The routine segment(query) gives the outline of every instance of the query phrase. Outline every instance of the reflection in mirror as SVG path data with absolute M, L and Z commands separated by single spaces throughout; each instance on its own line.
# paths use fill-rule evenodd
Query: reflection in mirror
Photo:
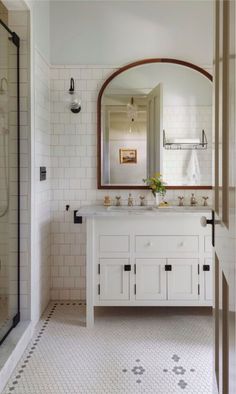
M 211 151 L 211 122 L 212 100 L 212 83 L 206 76 L 191 68 L 172 63 L 147 63 L 130 68 L 119 74 L 108 83 L 101 98 L 101 186 L 144 186 L 143 179 L 157 172 L 161 172 L 166 183 L 170 186 L 208 186 L 212 184 Z

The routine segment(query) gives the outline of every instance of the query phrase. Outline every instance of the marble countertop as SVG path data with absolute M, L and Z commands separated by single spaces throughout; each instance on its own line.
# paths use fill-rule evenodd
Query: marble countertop
M 131 215 L 138 216 L 142 215 L 147 216 L 152 216 L 152 217 L 165 214 L 173 214 L 177 215 L 190 214 L 192 215 L 207 214 L 211 213 L 212 209 L 210 206 L 205 207 L 203 206 L 198 206 L 194 207 L 190 206 L 182 206 L 184 207 L 174 206 L 163 207 L 147 206 L 143 207 L 137 206 L 127 207 L 129 206 L 119 206 L 121 207 L 111 206 L 107 207 L 100 205 L 92 205 L 90 206 L 85 206 L 78 209 L 76 215 L 84 217 L 108 217 L 133 216 Z

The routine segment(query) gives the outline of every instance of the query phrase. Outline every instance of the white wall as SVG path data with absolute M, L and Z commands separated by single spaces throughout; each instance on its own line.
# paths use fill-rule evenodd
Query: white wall
M 49 263 L 50 255 L 50 198 L 51 200 L 50 191 L 50 94 L 49 65 L 48 61 L 49 55 L 49 5 L 47 1 L 27 0 L 28 5 L 30 9 L 31 21 L 31 135 L 31 231 L 31 319 L 35 325 L 40 317 L 49 300 L 50 282 L 50 267 Z M 40 183 L 39 176 L 39 166 L 46 166 L 48 170 L 48 177 L 46 181 Z
M 34 202 L 35 206 L 34 227 L 35 234 L 34 241 L 34 260 L 31 262 L 34 267 L 34 284 L 33 291 L 35 295 L 32 313 L 35 321 L 37 321 L 46 307 L 50 299 L 50 268 L 51 246 L 51 188 L 50 169 L 51 165 L 50 150 L 50 137 L 51 132 L 50 121 L 50 68 L 48 64 L 37 49 L 35 49 L 35 72 L 34 76 L 35 80 L 35 120 L 34 159 L 33 168 L 35 180 L 35 189 Z M 45 166 L 47 169 L 47 179 L 44 181 L 40 181 L 40 166 Z
M 49 2 L 33 0 L 25 0 L 25 4 L 19 1 L 9 3 L 11 17 L 10 22 L 11 28 L 16 31 L 21 40 L 20 60 L 21 68 L 21 162 L 21 259 L 21 319 L 31 319 L 35 325 L 49 300 L 50 282 L 50 180 L 50 130 L 49 65 L 46 60 L 49 55 Z M 48 180 L 43 183 L 39 182 L 39 169 L 40 165 L 48 167 Z M 25 11 L 13 11 L 18 6 Z M 29 53 L 29 44 L 31 49 Z
M 53 1 L 50 6 L 51 36 L 51 62 L 53 66 L 51 72 L 51 105 L 52 145 L 51 149 L 52 179 L 52 200 L 53 220 L 52 224 L 51 295 L 52 299 L 85 299 L 85 224 L 77 225 L 73 223 L 73 210 L 87 204 L 102 203 L 105 193 L 114 198 L 118 194 L 122 195 L 123 204 L 127 203 L 128 191 L 105 191 L 97 190 L 96 133 L 96 103 L 99 90 L 103 82 L 114 70 L 114 66 L 119 67 L 126 63 L 139 59 L 150 57 L 174 57 L 192 62 L 201 66 L 212 64 L 212 1 L 181 1 L 176 1 L 66 1 Z M 64 101 L 64 92 L 68 89 L 69 79 L 73 76 L 82 99 L 82 112 L 78 115 L 71 114 L 66 107 Z M 177 203 L 177 195 L 184 194 L 188 203 L 191 191 L 168 191 L 167 198 Z M 139 203 L 140 191 L 132 191 L 136 203 Z M 202 195 L 209 194 L 205 191 L 195 192 L 200 204 Z M 148 200 L 152 200 L 150 192 L 144 192 Z M 69 213 L 65 209 L 66 204 L 70 205 Z
M 73 210 L 89 204 L 102 204 L 104 196 L 108 194 L 115 200 L 115 196 L 119 194 L 122 198 L 122 204 L 127 204 L 128 193 L 131 192 L 135 200 L 135 204 L 140 204 L 139 197 L 143 193 L 151 204 L 153 199 L 150 191 L 120 190 L 97 190 L 97 163 L 96 152 L 97 148 L 96 141 L 97 118 L 96 111 L 97 95 L 102 84 L 114 69 L 108 67 L 92 66 L 81 66 L 73 67 L 69 66 L 56 66 L 51 68 L 51 125 L 52 129 L 51 150 L 52 180 L 52 231 L 51 235 L 52 245 L 51 251 L 52 255 L 51 264 L 51 299 L 85 299 L 85 275 L 86 247 L 85 224 L 73 224 Z M 64 93 L 68 86 L 68 80 L 70 76 L 74 76 L 76 85 L 80 86 L 80 93 L 82 101 L 82 110 L 80 114 L 72 114 L 68 109 L 64 100 Z M 171 191 L 167 192 L 167 199 L 177 204 L 179 195 L 184 195 L 186 204 L 190 203 L 191 192 L 195 192 L 199 205 L 203 202 L 201 196 L 206 195 L 211 196 L 211 191 L 182 191 Z M 70 209 L 67 213 L 65 206 L 70 204 Z
M 121 65 L 139 59 L 150 57 L 169 57 L 183 59 L 201 65 L 212 64 L 212 36 L 213 2 L 209 0 L 201 1 L 197 0 L 187 1 L 178 0 L 140 1 L 55 1 L 50 2 L 51 62 L 53 64 L 68 64 L 73 65 L 80 64 Z
M 31 266 L 31 306 L 33 321 L 37 320 L 48 299 L 48 283 L 49 271 L 48 262 L 49 248 L 50 194 L 50 183 L 39 183 L 39 165 L 52 166 L 52 203 L 53 219 L 51 229 L 51 289 L 51 298 L 56 299 L 85 299 L 85 225 L 80 226 L 73 223 L 73 210 L 83 205 L 101 202 L 107 191 L 98 191 L 96 187 L 96 104 L 98 92 L 103 82 L 115 68 L 111 66 L 99 67 L 104 64 L 120 66 L 133 60 L 148 57 L 176 57 L 201 65 L 212 63 L 212 48 L 211 23 L 212 1 L 134 1 L 130 2 L 78 1 L 52 1 L 50 5 L 50 48 L 48 35 L 49 27 L 48 2 L 26 0 L 31 10 L 33 38 L 31 60 L 32 107 L 31 118 L 31 192 L 31 263 L 28 259 L 28 212 L 26 208 L 23 247 L 22 251 L 23 263 L 29 266 L 24 270 L 27 279 Z M 68 88 L 71 75 L 75 78 L 82 100 L 82 112 L 78 115 L 72 115 L 64 105 L 64 93 Z M 51 63 L 64 65 L 60 67 L 56 66 L 51 70 L 51 160 L 48 153 L 50 129 L 48 113 L 50 110 L 48 100 L 48 66 L 47 61 L 51 46 Z M 24 153 L 29 157 L 26 145 L 29 139 L 27 124 L 22 126 L 22 135 L 25 136 Z M 27 171 L 24 190 L 26 198 L 24 202 L 29 209 Z M 25 305 L 29 306 L 28 280 L 24 287 L 26 292 Z M 120 191 L 124 204 L 129 191 Z M 170 191 L 167 198 L 176 200 L 177 194 Z M 46 283 L 46 295 L 41 298 L 44 290 L 42 283 Z M 138 204 L 139 191 L 133 193 Z M 65 206 L 70 203 L 70 212 L 65 212 Z M 119 191 L 115 191 L 109 193 L 113 198 Z M 196 192 L 199 199 L 205 192 Z M 151 198 L 150 192 L 146 192 L 146 197 Z M 189 199 L 189 192 L 184 193 Z
M 48 62 L 50 62 L 50 38 L 49 40 L 50 34 L 50 5 L 49 1 L 39 0 L 33 0 L 33 18 L 34 22 L 33 26 L 34 30 L 34 40 L 35 46 L 41 53 L 45 57 Z

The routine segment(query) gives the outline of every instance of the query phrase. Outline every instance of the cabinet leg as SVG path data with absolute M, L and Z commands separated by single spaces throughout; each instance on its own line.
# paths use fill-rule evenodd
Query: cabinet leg
M 86 308 L 86 327 L 88 328 L 92 328 L 94 325 L 94 306 L 87 305 Z

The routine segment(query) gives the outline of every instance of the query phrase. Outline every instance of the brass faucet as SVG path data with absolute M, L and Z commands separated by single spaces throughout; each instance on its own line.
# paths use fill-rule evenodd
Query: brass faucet
M 144 195 L 140 195 L 139 197 L 140 201 L 140 206 L 145 206 L 145 196 Z
M 204 201 L 203 206 L 208 206 L 208 202 L 207 201 L 209 197 L 207 195 L 206 197 L 204 196 L 202 197 Z
M 114 205 L 118 206 L 121 206 L 121 196 L 117 196 L 115 197 L 116 199 L 116 204 Z
M 184 196 L 178 196 L 179 202 L 179 206 L 183 206 L 184 205 L 183 200 L 184 200 Z

